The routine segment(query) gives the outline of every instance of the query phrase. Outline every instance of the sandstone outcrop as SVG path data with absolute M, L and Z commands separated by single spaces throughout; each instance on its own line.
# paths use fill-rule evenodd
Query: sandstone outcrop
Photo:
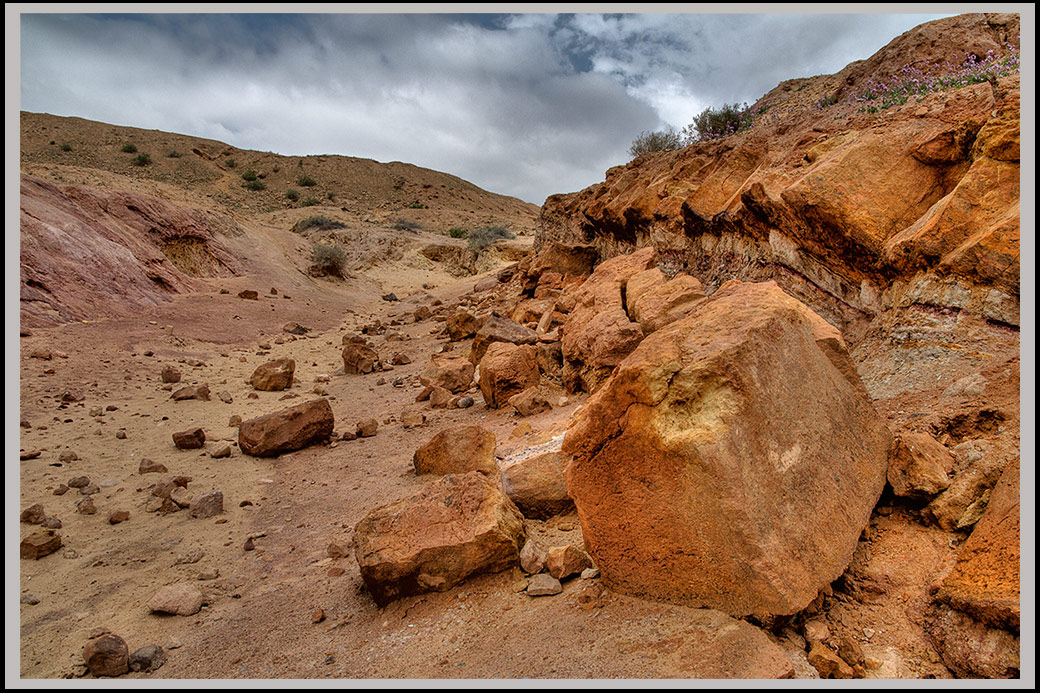
M 501 571 L 517 564 L 525 534 L 521 514 L 491 479 L 474 470 L 464 475 L 447 475 L 431 481 L 416 495 L 374 510 L 359 522 L 355 530 L 356 556 L 364 582 L 377 605 L 382 606 L 403 596 L 430 591 L 446 591 L 476 573 Z
M 734 615 L 796 613 L 845 570 L 885 482 L 890 436 L 868 399 L 852 379 L 855 375 L 836 329 L 772 283 L 746 284 L 731 281 L 685 318 L 646 338 L 574 418 L 564 440 L 563 451 L 574 458 L 566 470 L 567 485 L 577 507 L 587 547 L 608 585 L 623 592 L 723 610 Z
M 239 427 L 239 445 L 243 453 L 261 457 L 272 456 L 301 449 L 314 442 L 327 439 L 331 436 L 334 429 L 334 417 L 330 404 L 324 399 L 317 399 L 305 403 L 242 422 Z

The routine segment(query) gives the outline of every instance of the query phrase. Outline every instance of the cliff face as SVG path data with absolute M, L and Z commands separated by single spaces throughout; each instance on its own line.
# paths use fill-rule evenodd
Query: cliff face
M 877 101 L 861 101 L 866 91 L 907 79 L 964 73 L 964 59 L 1017 55 L 1019 16 L 977 13 L 928 23 L 902 35 L 869 59 L 854 63 L 838 74 L 784 82 L 751 107 L 756 125 L 742 134 L 673 151 L 649 154 L 608 171 L 604 182 L 573 194 L 551 196 L 543 207 L 537 239 L 539 249 L 552 241 L 594 244 L 603 259 L 652 244 L 660 253 L 662 270 L 687 272 L 700 279 L 709 293 L 727 279 L 772 280 L 813 307 L 855 340 L 871 319 L 888 309 L 915 305 L 966 312 L 995 324 L 1019 325 L 1019 196 L 1020 118 L 1018 74 L 910 98 L 904 103 L 879 110 Z

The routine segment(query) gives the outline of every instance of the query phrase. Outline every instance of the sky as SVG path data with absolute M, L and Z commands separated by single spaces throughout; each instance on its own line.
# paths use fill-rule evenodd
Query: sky
M 466 13 L 239 14 L 233 9 L 260 5 L 203 5 L 232 11 L 222 14 L 160 13 L 178 6 L 132 4 L 145 14 L 51 14 L 61 4 L 20 5 L 20 109 L 211 138 L 240 147 L 287 155 L 336 154 L 409 163 L 457 175 L 485 189 L 541 204 L 549 194 L 579 190 L 602 180 L 607 168 L 629 161 L 628 147 L 641 132 L 671 127 L 679 131 L 705 108 L 756 100 L 783 80 L 837 72 L 854 60 L 865 59 L 907 29 L 949 14 L 876 14 L 869 5 L 827 5 L 841 14 L 674 14 L 700 5 L 612 5 L 609 9 L 661 10 L 642 14 L 594 14 L 586 4 L 578 14 L 546 14 L 527 11 L 475 14 L 470 8 L 527 10 L 531 5 L 338 5 L 325 7 L 359 9 L 459 7 Z

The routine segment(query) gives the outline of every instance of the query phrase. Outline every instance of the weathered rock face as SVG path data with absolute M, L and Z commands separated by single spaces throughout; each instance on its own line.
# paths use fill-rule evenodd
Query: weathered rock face
M 644 335 L 638 323 L 631 320 L 625 309 L 624 291 L 629 278 L 654 266 L 656 254 L 652 248 L 645 248 L 629 255 L 616 257 L 602 263 L 567 299 L 574 307 L 561 329 L 564 385 L 569 392 L 584 390 L 592 391 L 608 377 L 611 371 L 638 345 Z
M 626 288 L 627 302 L 632 319 L 638 323 L 645 334 L 649 334 L 686 315 L 698 303 L 705 298 L 703 287 L 697 279 L 689 275 L 681 274 L 665 282 L 653 285 L 640 292 L 634 291 L 632 284 L 641 275 L 637 274 Z M 658 268 L 646 272 L 662 274 Z
M 326 439 L 331 436 L 334 429 L 334 417 L 331 407 L 325 399 L 317 399 L 263 416 L 242 422 L 239 427 L 239 444 L 243 453 L 261 457 L 272 456 L 300 449 L 314 442 Z
M 258 366 L 252 375 L 250 382 L 254 389 L 264 391 L 279 391 L 289 388 L 292 384 L 296 365 L 294 359 L 280 358 Z
M 497 473 L 498 468 L 495 457 L 495 437 L 492 432 L 478 425 L 461 425 L 442 430 L 414 453 L 413 462 L 416 474 L 463 474 L 470 471 L 479 471 L 489 475 Z
M 573 194 L 550 196 L 543 205 L 535 249 L 542 250 L 554 243 L 586 243 L 606 259 L 647 245 L 658 248 L 671 268 L 695 275 L 710 292 L 728 278 L 756 281 L 773 279 L 843 329 L 888 308 L 927 305 L 963 310 L 1002 323 L 1018 325 L 1020 212 L 1019 207 L 1020 116 L 1018 75 L 910 99 L 906 104 L 872 112 L 855 99 L 869 83 L 893 83 L 906 65 L 927 69 L 941 63 L 960 64 L 968 55 L 1007 54 L 1006 44 L 1019 45 L 1019 15 L 979 13 L 934 21 L 907 32 L 867 60 L 852 63 L 838 74 L 784 82 L 751 106 L 756 125 L 745 133 L 672 151 L 646 155 L 608 171 L 604 182 Z
M 890 435 L 859 386 L 837 330 L 772 283 L 746 284 L 732 281 L 687 316 L 646 338 L 573 419 L 562 447 L 573 459 L 566 469 L 567 486 L 577 506 L 587 547 L 608 585 L 622 592 L 722 610 L 735 615 L 796 613 L 845 570 L 885 482 Z
M 374 510 L 359 523 L 355 530 L 356 556 L 363 579 L 376 603 L 381 606 L 406 595 L 432 591 L 446 591 L 476 573 L 501 571 L 517 564 L 525 536 L 521 514 L 491 479 L 474 470 L 464 475 L 448 475 L 432 481 L 414 496 Z
M 510 398 L 539 383 L 540 373 L 538 363 L 538 348 L 532 345 L 519 346 L 503 342 L 496 342 L 489 347 L 480 363 L 479 386 L 485 402 L 490 408 L 499 408 L 505 406 Z
M 121 313 L 129 306 L 142 308 L 161 304 L 178 295 L 200 289 L 193 276 L 231 276 L 241 271 L 239 262 L 218 239 L 220 234 L 236 229 L 233 220 L 178 206 L 149 196 L 57 184 L 23 174 L 21 184 L 21 306 L 23 323 L 29 326 L 49 325 Z
M 991 496 L 986 511 L 963 546 L 955 568 L 942 582 L 937 600 L 963 612 L 991 627 L 1018 632 L 1020 627 L 1020 497 L 1020 464 L 1016 459 L 1003 473 Z
M 535 331 L 507 318 L 492 314 L 487 319 L 482 327 L 476 333 L 469 356 L 469 360 L 476 365 L 480 363 L 491 344 L 500 342 L 518 345 L 527 344 L 533 344 L 538 340 Z
M 476 368 L 467 358 L 451 353 L 439 353 L 431 355 L 430 362 L 427 367 L 420 375 L 420 383 L 427 387 L 441 387 L 455 394 L 465 392 L 471 386 Z

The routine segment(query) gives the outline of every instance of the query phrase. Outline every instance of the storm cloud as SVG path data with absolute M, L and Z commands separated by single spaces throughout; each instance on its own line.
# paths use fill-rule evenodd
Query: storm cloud
M 755 100 L 785 79 L 837 72 L 851 61 L 866 58 L 907 29 L 944 15 L 796 14 L 300 14 L 22 14 L 21 19 L 21 109 L 199 136 L 284 155 L 337 154 L 407 162 L 457 175 L 487 189 L 541 204 L 548 194 L 577 190 L 600 181 L 606 168 L 626 162 L 628 145 L 641 131 L 684 126 L 704 107 Z

